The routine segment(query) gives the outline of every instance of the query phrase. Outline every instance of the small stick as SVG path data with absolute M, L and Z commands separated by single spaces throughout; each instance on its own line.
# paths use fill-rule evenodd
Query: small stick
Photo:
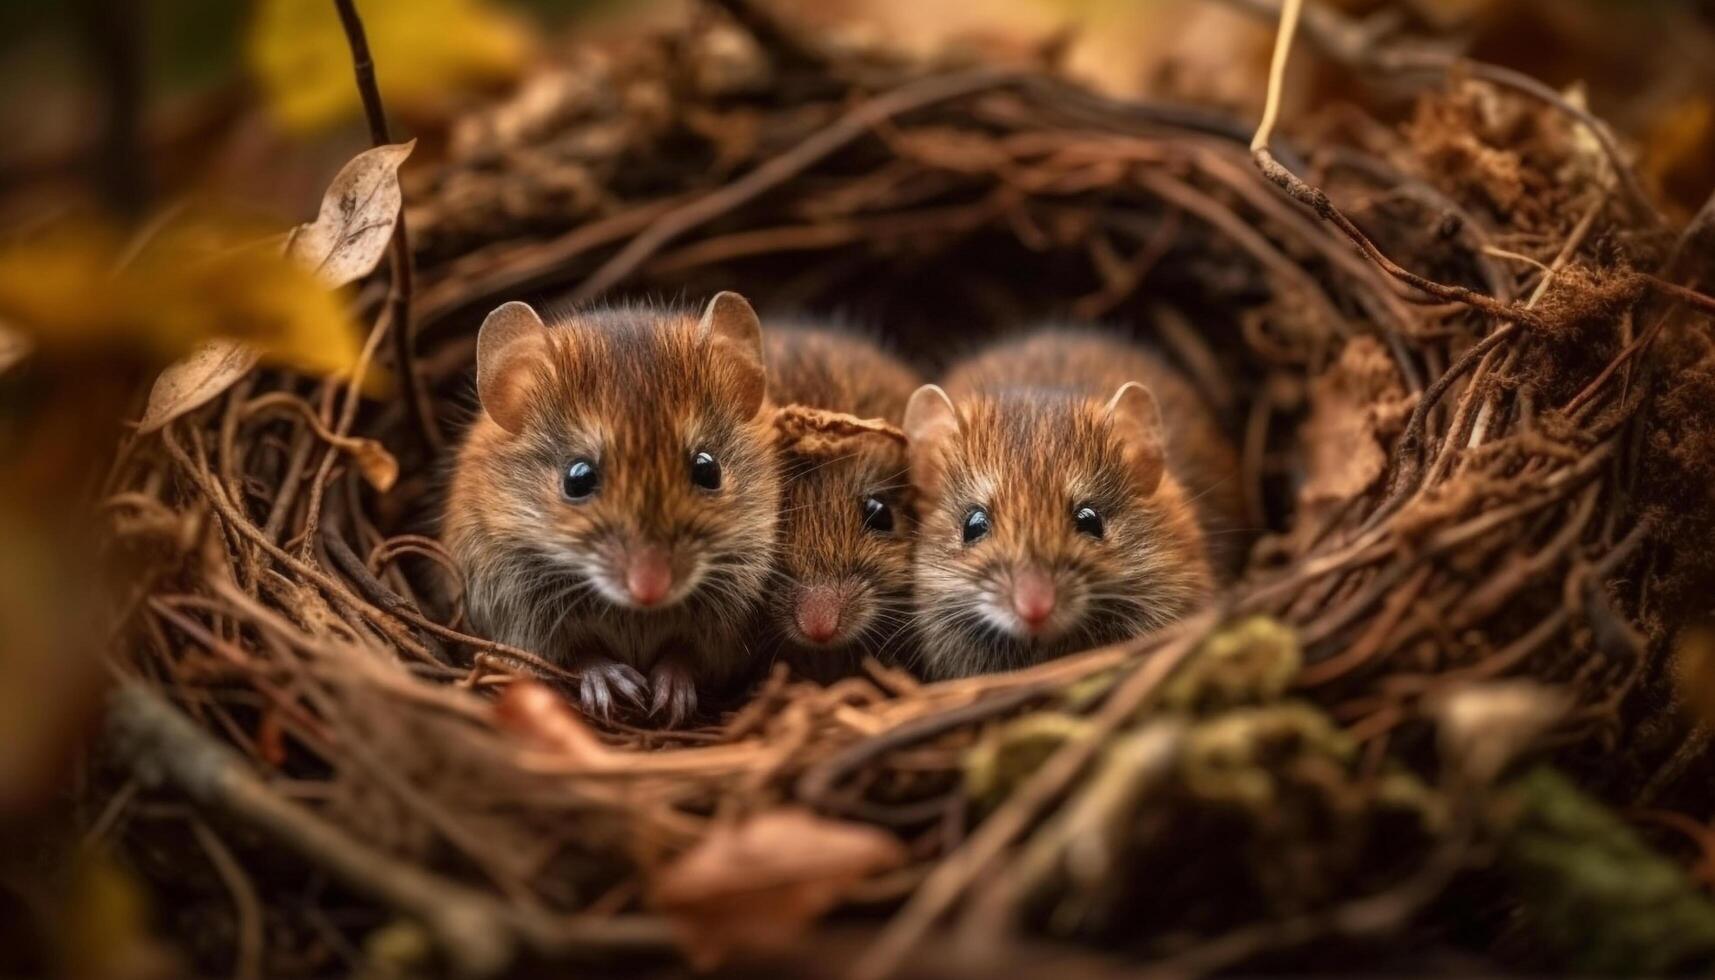
M 263 910 L 254 886 L 231 851 L 214 831 L 202 819 L 193 819 L 191 826 L 194 834 L 232 896 L 238 922 L 238 939 L 233 974 L 236 980 L 255 980 L 263 976 L 263 961 L 265 946 L 265 926 Z
M 1205 614 L 1179 624 L 1172 640 L 1143 659 L 1118 685 L 1093 718 L 1088 736 L 1070 741 L 1047 759 L 1026 782 L 961 845 L 938 864 L 851 971 L 857 980 L 876 980 L 895 972 L 906 955 L 920 943 L 939 918 L 971 886 L 986 867 L 1031 826 L 1041 811 L 1067 790 L 1102 745 L 1183 664 L 1222 615 Z
M 433 411 L 415 367 L 415 331 L 411 314 L 414 288 L 414 270 L 405 212 L 402 206 L 396 220 L 389 255 L 391 286 L 388 299 L 392 321 L 395 357 L 402 384 L 406 409 L 413 425 L 430 449 L 438 454 L 444 446 Z M 352 54 L 356 82 L 368 122 L 373 144 L 377 146 L 392 143 L 363 24 L 353 0 L 334 0 Z M 354 378 L 354 386 L 362 380 Z
M 765 162 L 736 181 L 661 216 L 598 269 L 572 293 L 573 302 L 585 302 L 623 280 L 667 244 L 700 225 L 745 204 L 769 190 L 794 177 L 890 118 L 937 103 L 1016 83 L 1017 74 L 979 69 L 957 74 L 931 77 L 899 88 L 865 102 L 823 130 L 818 131 L 788 151 Z
M 398 860 L 362 844 L 309 809 L 274 792 L 232 750 L 216 742 L 160 696 L 135 681 L 121 681 L 111 696 L 109 726 L 112 741 L 145 785 L 176 784 L 198 804 L 218 808 L 272 836 L 353 887 L 390 904 L 423 923 L 462 976 L 489 976 L 501 972 L 513 959 L 517 939 L 500 908 L 487 896 Z
M 1434 281 L 1409 271 L 1391 260 L 1342 212 L 1334 206 L 1325 192 L 1308 184 L 1279 163 L 1268 146 L 1278 117 L 1285 71 L 1303 0 L 1284 0 L 1271 67 L 1263 115 L 1250 145 L 1253 161 L 1262 173 L 1291 197 L 1332 223 L 1386 273 L 1420 291 L 1446 301 L 1464 304 L 1501 319 L 1514 321 L 1533 328 L 1542 325 L 1542 318 L 1532 310 L 1508 303 L 1468 288 Z

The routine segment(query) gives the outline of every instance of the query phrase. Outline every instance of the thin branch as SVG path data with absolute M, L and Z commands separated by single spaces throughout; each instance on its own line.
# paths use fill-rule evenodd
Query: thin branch
M 1020 78 L 1016 73 L 979 69 L 951 75 L 932 77 L 906 85 L 860 105 L 828 127 L 814 134 L 787 152 L 768 160 L 736 181 L 660 217 L 599 268 L 572 293 L 572 300 L 579 303 L 597 296 L 626 278 L 660 249 L 683 234 L 750 201 L 798 175 L 887 120 L 936 103 L 1011 84 Z
M 487 896 L 408 864 L 367 846 L 302 805 L 282 797 L 267 786 L 235 752 L 216 741 L 158 695 L 138 683 L 122 681 L 111 696 L 108 724 L 111 741 L 145 785 L 175 784 L 199 804 L 216 808 L 262 831 L 352 886 L 420 920 L 459 972 L 468 976 L 491 976 L 505 968 L 515 956 L 516 937 L 500 907 Z
M 414 269 L 405 210 L 402 206 L 396 220 L 389 256 L 391 284 L 388 300 L 393 328 L 394 353 L 406 409 L 412 424 L 430 450 L 438 455 L 444 446 L 431 403 L 417 370 L 415 355 L 415 326 L 412 316 L 412 301 L 414 290 Z M 356 80 L 374 146 L 392 143 L 364 27 L 353 0 L 334 0 L 352 55 Z
M 909 953 L 990 864 L 1032 826 L 1039 815 L 1068 789 L 1103 744 L 1185 662 L 1220 616 L 1216 613 L 1206 613 L 1173 627 L 1169 641 L 1139 662 L 1120 682 L 1093 718 L 1087 737 L 1071 740 L 1049 757 L 958 849 L 946 855 L 879 936 L 875 944 L 853 968 L 852 975 L 860 980 L 875 980 L 893 974 Z
M 1287 63 L 1303 0 L 1284 0 L 1271 67 L 1264 112 L 1251 145 L 1252 157 L 1259 170 L 1293 199 L 1310 208 L 1321 218 L 1331 222 L 1369 258 L 1391 276 L 1418 290 L 1446 301 L 1465 304 L 1497 318 L 1536 327 L 1541 325 L 1541 316 L 1524 307 L 1504 302 L 1466 287 L 1436 282 L 1405 269 L 1386 256 L 1346 215 L 1334 206 L 1324 191 L 1310 185 L 1287 169 L 1275 158 L 1268 145 L 1277 119 Z
M 1252 155 L 1267 151 L 1278 117 L 1292 41 L 1296 31 L 1303 5 L 1301 0 L 1283 0 L 1275 44 L 1271 58 L 1264 109 L 1256 131 L 1250 143 Z

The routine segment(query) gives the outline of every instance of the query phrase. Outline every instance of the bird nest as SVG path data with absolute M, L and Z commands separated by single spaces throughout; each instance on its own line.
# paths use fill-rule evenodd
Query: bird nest
M 1354 108 L 1326 109 L 1253 155 L 1250 126 L 1196 107 L 1106 99 L 1062 79 L 1050 65 L 898 57 L 872 47 L 800 36 L 731 3 L 687 31 L 574 54 L 509 100 L 462 120 L 437 164 L 406 175 L 415 281 L 381 273 L 359 299 L 412 356 L 395 398 L 367 402 L 343 384 L 262 369 L 204 408 L 125 446 L 114 473 L 121 544 L 154 556 L 116 653 L 114 813 L 163 781 L 230 832 L 219 876 L 151 821 L 125 825 L 134 863 L 184 910 L 176 932 L 211 971 L 247 955 L 272 974 L 364 968 L 494 973 L 527 958 L 597 960 L 611 967 L 770 965 L 786 974 L 983 972 L 1116 971 L 1141 959 L 1173 972 L 1349 966 L 1677 968 L 1709 959 L 1715 923 L 1685 876 L 1709 800 L 1706 743 L 1672 709 L 1671 647 L 1708 583 L 1709 535 L 1715 395 L 1706 331 L 1710 214 L 1679 233 L 1652 212 L 1602 124 L 1532 81 L 1478 64 L 1432 64 L 1407 118 L 1383 123 Z M 1051 316 L 1122 324 L 1182 367 L 1236 436 L 1256 536 L 1240 581 L 1179 628 L 1017 672 L 930 684 L 886 663 L 824 686 L 773 668 L 742 701 L 684 732 L 594 723 L 557 693 L 567 670 L 467 631 L 455 571 L 434 534 L 438 484 L 469 408 L 476 325 L 497 302 L 731 290 L 766 308 L 830 312 L 878 327 L 929 372 L 995 332 Z M 1606 862 L 1661 872 L 1620 892 L 1588 885 Z M 1667 830 L 1640 836 L 1596 800 L 1647 808 Z M 368 439 L 399 460 L 402 479 L 378 479 Z

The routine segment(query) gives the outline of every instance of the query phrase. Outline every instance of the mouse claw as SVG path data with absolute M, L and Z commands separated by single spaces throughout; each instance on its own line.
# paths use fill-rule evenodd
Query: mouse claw
M 642 675 L 631 666 L 615 661 L 587 665 L 581 672 L 579 679 L 579 699 L 585 711 L 603 721 L 610 721 L 614 715 L 617 698 L 640 708 L 644 705 L 646 682 Z
M 688 666 L 676 659 L 666 659 L 657 663 L 651 671 L 650 680 L 653 693 L 650 709 L 651 716 L 664 718 L 667 727 L 678 727 L 696 714 L 698 700 L 696 685 L 691 671 Z

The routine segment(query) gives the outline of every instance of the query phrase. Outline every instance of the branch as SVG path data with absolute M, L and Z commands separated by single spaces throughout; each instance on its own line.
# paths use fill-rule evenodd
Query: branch
M 276 793 L 234 751 L 217 742 L 156 693 L 133 681 L 121 681 L 111 696 L 108 724 L 111 743 L 145 785 L 175 784 L 199 804 L 223 811 L 277 840 L 355 888 L 421 921 L 459 973 L 468 976 L 493 976 L 510 964 L 516 952 L 517 936 L 502 908 L 484 895 L 370 848 L 307 808 Z
M 1365 22 L 1357 22 L 1332 9 L 1317 6 L 1303 13 L 1303 33 L 1326 54 L 1352 70 L 1367 69 L 1389 74 L 1432 73 L 1441 74 L 1463 69 L 1470 76 L 1540 101 L 1571 117 L 1591 134 L 1607 159 L 1630 205 L 1657 226 L 1663 221 L 1621 152 L 1610 128 L 1587 109 L 1573 103 L 1545 83 L 1511 68 L 1467 59 L 1448 51 L 1434 50 L 1419 44 L 1383 44 L 1380 35 L 1395 26 L 1398 19 L 1385 12 Z M 1284 28 L 1289 7 L 1299 5 L 1281 0 L 1226 0 L 1230 5 L 1260 16 L 1280 16 Z M 1276 54 L 1280 57 L 1278 40 Z
M 408 416 L 429 449 L 438 454 L 444 443 L 415 362 L 415 326 L 412 316 L 412 300 L 414 292 L 414 271 L 405 210 L 402 206 L 397 217 L 389 257 L 391 284 L 388 301 L 392 318 L 394 350 Z M 352 54 L 356 82 L 369 126 L 372 143 L 377 146 L 392 143 L 363 24 L 352 0 L 334 0 Z
M 1346 216 L 1334 206 L 1324 191 L 1311 186 L 1278 162 L 1268 146 L 1277 118 L 1287 62 L 1304 0 L 1284 0 L 1271 66 L 1264 112 L 1251 145 L 1253 160 L 1262 173 L 1292 198 L 1315 211 L 1319 217 L 1332 223 L 1343 233 L 1373 262 L 1389 275 L 1420 291 L 1448 302 L 1461 303 L 1500 319 L 1538 328 L 1542 318 L 1528 307 L 1505 302 L 1465 287 L 1433 281 L 1403 268 L 1389 258 Z
M 152 182 L 148 157 L 143 151 L 142 115 L 146 97 L 146 62 L 141 29 L 143 14 L 134 0 L 86 0 L 80 4 L 90 69 L 99 84 L 104 100 L 102 122 L 91 162 L 98 189 L 114 212 L 125 219 L 140 219 L 148 203 Z
M 931 77 L 907 84 L 859 105 L 826 128 L 816 132 L 791 149 L 762 163 L 739 179 L 663 215 L 591 274 L 570 296 L 572 303 L 583 303 L 625 279 L 664 246 L 693 229 L 743 205 L 796 176 L 891 118 L 938 103 L 1017 83 L 1019 74 L 976 68 L 967 72 Z

